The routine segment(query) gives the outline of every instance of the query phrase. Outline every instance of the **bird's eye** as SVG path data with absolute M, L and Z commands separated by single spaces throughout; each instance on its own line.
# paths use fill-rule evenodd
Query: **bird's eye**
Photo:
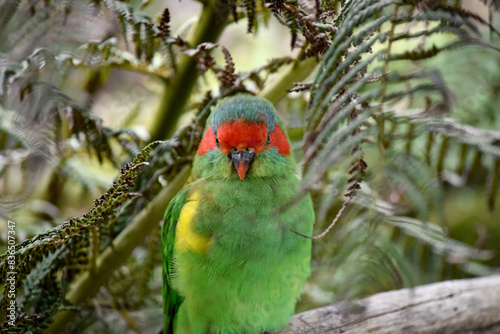
M 268 134 L 266 139 L 265 146 L 269 146 L 270 144 L 271 138 L 270 140 L 270 135 Z
M 219 147 L 220 147 L 220 144 L 218 139 L 216 136 L 215 143 L 216 141 L 216 146 Z

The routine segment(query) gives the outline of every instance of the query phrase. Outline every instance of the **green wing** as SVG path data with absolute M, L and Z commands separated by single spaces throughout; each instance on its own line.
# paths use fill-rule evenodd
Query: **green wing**
M 176 269 L 173 266 L 173 260 L 175 236 L 176 227 L 182 207 L 185 203 L 189 187 L 189 186 L 182 189 L 170 202 L 165 213 L 161 232 L 162 236 L 163 273 L 163 301 L 164 323 L 163 333 L 169 334 L 173 334 L 175 318 L 183 298 L 172 288 L 172 275 Z

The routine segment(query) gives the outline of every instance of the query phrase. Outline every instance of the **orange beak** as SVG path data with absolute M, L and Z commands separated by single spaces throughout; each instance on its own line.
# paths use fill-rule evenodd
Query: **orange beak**
M 235 152 L 231 152 L 230 157 L 239 176 L 242 181 L 243 181 L 250 166 L 255 156 L 255 152 L 239 151 L 233 151 Z

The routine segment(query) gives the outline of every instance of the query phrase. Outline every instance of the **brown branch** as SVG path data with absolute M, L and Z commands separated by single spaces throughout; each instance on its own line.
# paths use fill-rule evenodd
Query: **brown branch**
M 278 334 L 315 334 L 320 333 L 325 334 L 396 333 L 500 333 L 500 275 L 479 278 L 447 281 L 417 287 L 413 289 L 405 289 L 381 293 L 353 302 L 341 303 L 319 308 L 295 315 L 292 319 L 290 326 L 282 330 Z

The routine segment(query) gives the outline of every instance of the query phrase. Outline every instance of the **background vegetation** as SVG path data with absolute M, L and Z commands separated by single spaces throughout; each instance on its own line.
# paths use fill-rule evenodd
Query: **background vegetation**
M 220 97 L 247 91 L 269 99 L 276 105 L 287 126 L 304 177 L 299 193 L 312 192 L 317 215 L 315 236 L 330 231 L 314 241 L 312 273 L 297 312 L 344 299 L 443 280 L 491 274 L 500 268 L 500 203 L 498 196 L 500 165 L 500 65 L 497 0 L 475 1 L 356 0 L 348 1 L 278 0 L 130 1 L 22 0 L 0 2 L 0 232 L 1 307 L 5 312 L 9 302 L 4 283 L 8 270 L 8 219 L 16 224 L 16 326 L 7 325 L 5 315 L 0 312 L 1 332 L 91 332 L 106 333 L 131 332 L 156 333 L 161 327 L 161 261 L 159 228 L 164 208 L 188 178 L 190 164 L 210 109 Z

